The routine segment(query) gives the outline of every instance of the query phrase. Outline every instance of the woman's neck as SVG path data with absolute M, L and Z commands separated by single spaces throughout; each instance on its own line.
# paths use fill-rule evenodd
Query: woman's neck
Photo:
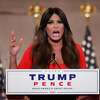
M 54 52 L 59 51 L 60 50 L 61 52 L 62 44 L 63 46 L 62 41 L 57 42 L 49 41 L 49 43 L 50 43 L 52 47 Z

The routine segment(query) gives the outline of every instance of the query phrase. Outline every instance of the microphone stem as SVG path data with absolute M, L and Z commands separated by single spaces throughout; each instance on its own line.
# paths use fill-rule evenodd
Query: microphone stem
M 60 66 L 55 59 L 55 53 L 53 53 L 51 57 L 51 59 L 50 63 L 55 64 L 59 67 L 57 68 L 60 68 Z

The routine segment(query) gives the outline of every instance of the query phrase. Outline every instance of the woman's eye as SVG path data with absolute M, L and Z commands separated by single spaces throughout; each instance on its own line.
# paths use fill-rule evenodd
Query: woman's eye
M 54 22 L 52 21 L 48 21 L 47 25 L 48 24 L 50 24 Z
M 61 20 L 57 22 L 59 23 L 64 23 L 61 21 Z

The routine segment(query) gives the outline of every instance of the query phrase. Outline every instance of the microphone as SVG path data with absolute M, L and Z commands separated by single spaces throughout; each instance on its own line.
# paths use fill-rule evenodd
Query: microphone
M 55 53 L 52 53 L 49 63 L 50 64 L 56 64 L 58 67 L 59 68 L 61 67 L 59 65 L 55 59 Z

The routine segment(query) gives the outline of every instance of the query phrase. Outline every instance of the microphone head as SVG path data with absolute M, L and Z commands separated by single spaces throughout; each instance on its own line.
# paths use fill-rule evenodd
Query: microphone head
M 53 53 L 51 57 L 51 59 L 55 60 L 55 53 Z
M 52 64 L 55 63 L 55 53 L 52 53 L 49 60 L 48 64 Z

